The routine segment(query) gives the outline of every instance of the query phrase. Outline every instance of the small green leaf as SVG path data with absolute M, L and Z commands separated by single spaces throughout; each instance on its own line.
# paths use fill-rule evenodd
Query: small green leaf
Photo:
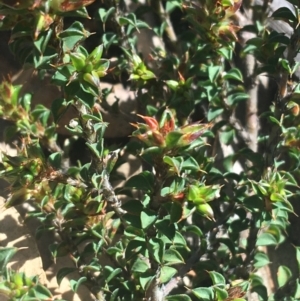
M 170 249 L 166 250 L 163 256 L 163 260 L 165 265 L 170 265 L 184 263 L 184 260 L 180 253 L 174 249 Z
M 173 132 L 169 132 L 166 137 L 165 140 L 167 147 L 170 149 L 174 147 L 176 147 L 177 144 L 180 139 L 183 135 L 184 134 L 177 131 L 171 131 Z
M 190 185 L 189 187 L 188 196 L 188 200 L 193 202 L 195 204 L 199 204 L 209 202 L 213 200 L 218 197 L 219 197 L 220 191 L 220 187 L 216 185 L 202 186 L 199 187 L 195 185 Z
M 177 158 L 166 156 L 163 157 L 163 162 L 167 164 L 173 168 L 171 170 L 177 174 L 179 176 L 181 171 L 182 159 L 180 156 L 177 160 Z
M 154 223 L 157 218 L 157 215 L 155 211 L 146 209 L 141 212 L 141 221 L 142 229 L 146 229 L 147 228 Z
M 212 288 L 200 287 L 198 288 L 192 289 L 192 293 L 200 300 L 207 301 L 213 301 L 214 299 L 214 293 Z
M 228 293 L 225 289 L 217 287 L 216 285 L 214 288 L 216 294 L 217 300 L 218 301 L 222 301 L 228 298 Z
M 8 263 L 15 254 L 17 253 L 18 249 L 19 248 L 11 247 L 0 247 L 0 271 L 3 272 L 4 272 Z
M 214 271 L 210 271 L 208 272 L 213 283 L 213 284 L 218 286 L 224 288 L 226 283 L 225 279 L 222 274 L 219 273 Z
M 203 233 L 201 229 L 198 226 L 194 225 L 190 225 L 186 227 L 185 230 L 186 232 L 190 232 L 195 234 L 199 237 L 203 237 Z
M 153 271 L 148 271 L 144 272 L 144 273 L 140 275 L 139 279 L 141 286 L 143 290 L 147 290 L 146 289 L 149 285 L 155 278 L 156 276 L 155 277 L 155 272 Z
M 167 85 L 171 90 L 176 91 L 179 85 L 179 83 L 177 81 L 173 80 L 167 80 L 166 83 Z
M 165 283 L 169 281 L 177 272 L 177 269 L 176 269 L 172 267 L 167 266 L 163 266 L 161 269 L 160 274 L 160 281 L 161 283 Z
M 53 296 L 52 295 L 50 291 L 44 286 L 40 284 L 36 284 L 38 285 L 34 286 L 34 289 L 29 290 L 28 296 L 33 297 L 34 297 L 34 300 L 51 300 Z M 32 300 L 30 297 L 29 300 Z
M 209 122 L 210 121 L 211 121 L 223 113 L 224 109 L 219 107 L 210 107 L 208 111 L 207 117 Z
M 218 75 L 219 75 L 221 68 L 220 66 L 219 66 L 212 65 L 208 67 L 208 74 L 209 78 L 212 83 L 215 83 L 216 80 Z
M 74 52 L 69 54 L 70 56 L 71 61 L 73 66 L 75 67 L 76 71 L 80 72 L 85 67 L 86 61 L 86 56 L 83 54 L 78 52 Z
M 72 291 L 76 293 L 78 289 L 81 284 L 87 281 L 87 277 L 81 277 L 80 279 L 76 281 L 76 280 L 71 279 L 70 282 L 70 284 Z
M 90 36 L 90 32 L 86 31 L 82 23 L 78 21 L 76 21 L 69 27 L 58 35 L 63 40 L 64 46 L 65 51 L 69 51 L 73 49 L 77 44 Z
M 133 26 L 134 27 L 135 27 L 135 23 L 127 17 L 119 17 L 118 22 L 120 26 L 128 25 L 129 24 Z
M 157 263 L 162 263 L 163 254 L 164 250 L 164 244 L 162 240 L 158 238 L 151 238 L 149 241 L 149 250 L 154 259 L 155 259 Z
M 237 80 L 238 81 L 243 82 L 243 76 L 240 70 L 236 68 L 233 68 L 227 72 L 223 77 L 223 78 L 228 80 L 229 79 Z
M 284 196 L 279 193 L 274 192 L 274 194 L 273 192 L 270 196 L 270 200 L 273 202 L 285 202 L 286 200 L 286 196 Z
M 100 60 L 102 56 L 103 50 L 103 45 L 101 45 L 103 44 L 99 45 L 93 50 L 89 56 L 88 55 L 87 61 L 92 63 L 92 65 L 93 65 L 97 64 Z
M 194 157 L 191 156 L 189 157 L 185 160 L 184 161 L 182 164 L 182 168 L 183 170 L 187 170 L 200 171 L 200 168 L 198 162 L 196 161 Z
M 141 79 L 146 80 L 152 79 L 156 78 L 155 74 L 152 72 L 148 70 L 145 71 L 140 75 Z
M 187 243 L 184 237 L 179 231 L 175 231 L 175 235 L 173 240 L 173 244 L 175 245 L 186 246 L 187 244 Z
M 107 10 L 103 9 L 105 8 L 100 8 L 98 11 L 98 13 L 102 22 L 105 23 L 106 23 L 110 16 L 111 16 L 115 13 L 116 9 L 113 5 L 112 7 L 111 7 Z
M 266 265 L 270 264 L 269 258 L 268 255 L 262 252 L 257 252 L 254 257 L 254 267 L 258 269 Z
M 237 104 L 241 102 L 249 99 L 249 95 L 247 93 L 239 92 L 237 93 L 235 93 L 227 97 L 227 103 L 231 106 L 237 105 Z
M 108 283 L 119 274 L 123 271 L 122 270 L 121 268 L 114 268 L 110 266 L 105 266 L 103 271 L 105 282 Z
M 256 246 L 263 246 L 274 245 L 278 245 L 278 241 L 277 240 L 272 234 L 268 233 L 263 233 L 259 235 L 257 240 L 256 242 Z
M 281 287 L 283 286 L 291 279 L 292 275 L 292 274 L 289 268 L 285 266 L 281 265 L 282 266 L 279 266 L 277 274 L 277 279 L 279 287 Z
M 149 266 L 145 260 L 138 257 L 136 261 L 133 264 L 131 268 L 131 271 L 134 272 L 142 273 L 146 272 L 149 268 Z

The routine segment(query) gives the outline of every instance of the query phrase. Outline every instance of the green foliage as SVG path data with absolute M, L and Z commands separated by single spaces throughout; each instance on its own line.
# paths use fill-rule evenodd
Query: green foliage
M 86 285 L 97 300 L 146 300 L 157 301 L 168 300 L 243 301 L 246 294 L 256 292 L 261 300 L 267 300 L 265 283 L 256 273 L 258 269 L 271 263 L 264 246 L 277 246 L 286 240 L 289 214 L 293 214 L 292 197 L 299 193 L 299 87 L 295 87 L 289 96 L 281 95 L 260 118 L 268 124 L 268 132 L 260 131 L 258 138 L 259 150 L 252 149 L 244 129 L 234 118 L 241 105 L 249 100 L 243 72 L 232 64 L 240 28 L 230 19 L 242 5 L 241 1 L 155 1 L 148 6 L 142 5 L 134 12 L 125 13 L 117 2 L 104 0 L 93 16 L 87 7 L 95 1 L 0 1 L 0 29 L 11 29 L 10 50 L 24 66 L 30 66 L 41 76 L 48 75 L 61 92 L 48 108 L 41 104 L 31 107 L 32 94 L 23 94 L 21 86 L 14 85 L 10 79 L 3 80 L 0 86 L 0 117 L 13 123 L 5 132 L 5 141 L 10 142 L 17 134 L 21 142 L 16 157 L 3 154 L 1 166 L 1 177 L 9 183 L 11 191 L 6 203 L 6 208 L 30 201 L 35 203 L 36 210 L 27 214 L 41 222 L 37 237 L 50 230 L 59 235 L 59 240 L 49 246 L 53 258 L 68 255 L 74 260 L 74 267 L 64 267 L 56 274 L 58 283 L 75 270 L 81 275 L 79 279 L 70 281 L 71 288 L 75 293 L 80 285 Z M 295 30 L 291 38 L 276 32 L 267 30 L 258 21 L 252 30 L 258 34 L 243 46 L 241 57 L 252 53 L 260 64 L 254 72 L 273 74 L 280 73 L 283 79 L 291 76 L 298 70 L 294 60 L 283 56 L 286 49 L 295 55 L 300 49 L 297 41 L 299 7 L 294 3 L 294 12 L 287 8 L 279 8 L 272 16 L 289 24 Z M 135 93 L 139 110 L 132 125 L 131 141 L 124 146 L 106 146 L 105 135 L 108 124 L 102 116 L 103 110 L 120 114 L 119 101 L 109 107 L 106 96 L 114 92 L 103 88 L 102 82 L 123 78 Z M 17 249 L 4 247 L 0 252 L 0 292 L 12 300 L 53 300 L 52 294 L 33 277 L 5 268 Z M 61 147 L 58 141 L 57 125 L 71 106 L 77 114 L 66 127 L 73 139 L 84 138 L 89 154 L 88 160 L 67 165 L 66 160 L 69 156 L 67 144 Z M 145 169 L 126 179 L 121 188 L 114 188 L 113 179 L 118 177 L 117 168 L 128 154 L 133 155 Z M 152 49 L 148 59 L 138 52 L 136 36 L 144 28 L 169 45 Z M 279 291 L 288 286 L 294 276 L 288 267 L 281 265 L 277 273 Z M 172 39 L 169 19 L 173 13 L 180 13 L 183 29 L 178 29 L 176 41 Z M 152 29 L 141 17 L 148 11 L 156 13 L 159 19 Z M 100 32 L 95 46 L 89 44 L 94 34 L 88 25 L 87 18 L 92 18 Z M 294 287 L 282 300 L 296 300 L 300 298 L 298 279 Z M 228 156 L 215 149 L 221 146 L 236 146 L 239 140 L 238 150 Z M 198 108 L 204 108 L 207 113 L 204 120 L 192 120 Z M 232 167 L 238 162 L 243 166 L 239 173 Z M 240 239 L 243 230 L 248 230 L 248 237 Z M 278 300 L 275 293 L 269 300 Z

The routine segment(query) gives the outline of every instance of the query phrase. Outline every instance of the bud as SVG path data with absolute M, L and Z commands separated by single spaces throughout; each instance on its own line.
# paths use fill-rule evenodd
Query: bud
M 205 217 L 211 220 L 214 220 L 214 214 L 213 210 L 210 205 L 206 203 L 201 203 L 203 204 L 198 204 L 196 207 L 196 208 L 198 212 L 199 213 Z
M 153 141 L 154 141 L 154 145 L 159 146 L 163 146 L 163 148 L 166 144 L 164 136 L 160 133 L 160 132 L 156 131 L 152 133 Z
M 8 208 L 21 204 L 30 199 L 31 199 L 34 194 L 33 195 L 33 191 L 26 188 L 22 188 L 18 190 L 13 192 L 9 197 L 6 203 L 5 202 L 5 207 Z
M 90 62 L 94 65 L 99 62 L 102 56 L 103 50 L 103 45 L 100 45 L 96 47 L 87 58 L 88 62 Z
M 54 21 L 54 19 L 48 14 L 47 14 L 40 12 L 37 16 L 36 26 L 34 34 L 34 39 L 36 40 L 41 32 L 48 30 L 50 26 Z M 43 52 L 46 49 L 42 49 Z
M 174 201 L 182 203 L 185 199 L 185 197 L 186 197 L 184 192 L 180 192 L 176 194 L 171 194 L 171 198 L 173 202 Z
M 21 288 L 23 285 L 23 277 L 22 273 L 16 273 L 11 276 L 11 281 L 14 282 L 17 287 L 17 288 Z
M 151 130 L 158 130 L 159 126 L 157 120 L 155 118 L 141 115 L 140 114 L 136 114 L 143 119 L 144 119 L 144 120 Z
M 97 88 L 101 87 L 100 86 L 100 81 L 97 73 L 93 71 L 90 73 L 85 73 L 83 76 L 83 78 L 84 80 Z
M 218 34 L 223 40 L 228 41 L 238 41 L 237 32 L 242 28 L 238 26 L 231 23 L 226 23 L 228 24 L 221 25 L 218 30 Z
M 180 128 L 180 132 L 183 134 L 181 138 L 179 139 L 178 144 L 182 146 L 188 145 L 192 142 L 197 139 L 208 129 L 213 125 L 211 123 L 207 124 L 195 123 Z
M 88 5 L 94 2 L 96 0 L 49 0 L 50 2 L 50 6 L 54 11 L 65 12 L 73 11 Z
M 164 136 L 175 129 L 175 121 L 174 117 L 172 113 L 169 109 L 166 109 L 162 115 L 160 122 L 160 131 Z
M 86 63 L 86 59 L 85 55 L 81 53 L 76 52 L 74 53 L 69 53 L 71 61 L 76 70 L 76 71 L 80 72 L 84 68 Z

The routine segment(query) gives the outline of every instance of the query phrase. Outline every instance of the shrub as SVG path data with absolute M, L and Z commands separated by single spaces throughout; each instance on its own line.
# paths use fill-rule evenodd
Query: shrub
M 97 300 L 172 300 L 243 301 L 252 292 L 257 293 L 260 300 L 295 300 L 300 298 L 300 284 L 287 266 L 280 266 L 278 273 L 278 290 L 268 297 L 264 280 L 256 272 L 270 263 L 265 246 L 277 246 L 286 240 L 289 214 L 294 212 L 290 200 L 298 194 L 299 120 L 299 87 L 292 77 L 298 67 L 294 60 L 298 50 L 298 5 L 292 0 L 293 10 L 283 6 L 273 13 L 272 18 L 281 20 L 294 28 L 291 37 L 266 28 L 264 10 L 254 17 L 252 25 L 239 26 L 241 1 L 151 1 L 149 5 L 136 3 L 134 12 L 124 10 L 125 3 L 117 1 L 72 1 L 51 0 L 47 1 L 0 1 L 1 29 L 11 31 L 9 49 L 23 66 L 33 68 L 40 77 L 49 76 L 60 92 L 51 104 L 31 104 L 32 94 L 26 93 L 8 77 L 2 81 L 0 88 L 0 117 L 13 123 L 4 133 L 7 143 L 17 135 L 19 143 L 17 156 L 2 155 L 1 175 L 10 185 L 11 190 L 5 206 L 10 207 L 26 202 L 34 204 L 36 210 L 27 214 L 41 222 L 37 236 L 52 230 L 60 239 L 49 246 L 53 258 L 70 254 L 75 266 L 62 268 L 57 275 L 58 283 L 71 272 L 78 270 L 81 279 L 69 281 L 74 293 L 80 285 L 86 285 Z M 137 113 L 132 119 L 132 130 L 126 144 L 106 144 L 105 133 L 108 124 L 103 117 L 103 109 L 122 117 L 117 98 L 113 105 L 108 104 L 107 97 L 115 91 L 101 87 L 105 81 L 128 85 L 135 95 Z M 13 300 L 53 300 L 52 293 L 35 279 L 24 274 L 5 267 L 17 248 L 1 248 L 0 253 L 1 273 L 0 292 Z M 89 153 L 87 161 L 66 163 L 70 155 L 67 144 L 60 144 L 57 131 L 60 120 L 71 106 L 77 113 L 66 126 L 73 140 L 83 138 Z M 269 99 L 254 98 L 251 92 L 260 73 L 278 78 L 278 93 Z M 121 187 L 115 188 L 114 179 L 120 179 L 117 168 L 124 163 L 126 153 L 139 159 L 143 170 L 125 180 Z M 145 57 L 139 51 L 139 37 L 150 33 L 161 41 Z M 240 65 L 244 58 L 255 57 L 255 71 L 249 75 Z M 242 36 L 250 32 L 256 36 L 243 42 Z M 150 14 L 153 22 L 151 26 L 145 21 Z M 295 247 L 298 260 L 300 248 Z

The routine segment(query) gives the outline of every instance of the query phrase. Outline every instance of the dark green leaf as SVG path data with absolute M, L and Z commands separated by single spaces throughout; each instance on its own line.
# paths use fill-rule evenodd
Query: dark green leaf
M 12 247 L 0 247 L 0 271 L 3 272 L 4 272 L 8 263 L 11 259 L 16 253 L 18 250 L 18 248 Z
M 273 17 L 273 18 L 285 21 L 294 22 L 292 23 L 297 22 L 297 20 L 294 14 L 289 8 L 285 7 L 281 7 L 274 12 L 271 17 Z
M 217 298 L 217 301 L 222 301 L 228 298 L 228 293 L 225 289 L 217 287 L 216 285 L 214 288 Z
M 172 241 L 174 240 L 175 236 L 175 227 L 173 223 L 171 223 L 169 219 L 162 219 L 164 220 L 159 220 L 155 223 L 155 227 L 157 228 L 159 232 L 166 236 L 166 237 Z
M 57 273 L 56 277 L 58 285 L 60 286 L 61 283 L 64 277 L 65 277 L 69 274 L 77 270 L 77 268 L 73 267 L 63 267 L 65 268 L 61 268 Z
M 53 116 L 55 124 L 56 123 L 57 123 L 64 113 L 67 111 L 69 104 L 64 98 L 58 98 L 53 101 L 51 107 L 51 112 Z
M 145 171 L 137 175 L 133 176 L 125 183 L 125 187 L 130 187 L 142 190 L 147 192 L 151 192 L 153 189 L 154 182 L 154 178 L 153 174 L 148 171 Z
M 136 254 L 140 254 L 145 256 L 149 256 L 146 246 L 146 244 L 145 240 L 139 239 L 133 239 L 135 240 L 131 240 L 128 244 L 125 253 L 125 259 L 128 260 L 129 260 L 134 257 L 138 255 Z
M 194 225 L 190 225 L 186 227 L 185 230 L 186 232 L 190 232 L 196 234 L 199 238 L 202 237 L 203 237 L 203 233 L 201 229 L 198 226 Z
M 134 214 L 139 216 L 141 213 L 144 207 L 140 200 L 130 200 L 126 202 L 121 207 L 129 213 Z
M 182 205 L 178 202 L 173 202 L 171 206 L 170 215 L 170 219 L 171 223 L 176 223 L 182 218 L 183 214 L 183 209 Z
M 51 166 L 56 169 L 60 169 L 61 167 L 62 154 L 59 152 L 55 152 L 57 153 L 52 153 L 48 158 L 48 160 Z

